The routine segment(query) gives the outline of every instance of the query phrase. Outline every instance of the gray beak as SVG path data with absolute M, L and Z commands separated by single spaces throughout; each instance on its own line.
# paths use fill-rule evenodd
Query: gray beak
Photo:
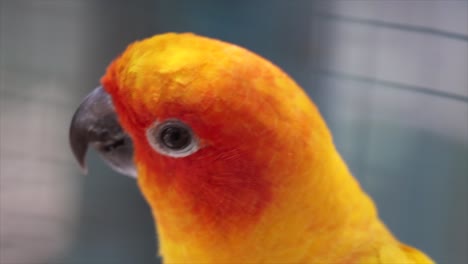
M 123 130 L 119 123 L 110 95 L 106 93 L 102 87 L 98 87 L 85 98 L 76 111 L 72 119 L 70 127 L 69 136 L 70 145 L 73 153 L 78 162 L 85 173 L 87 172 L 85 161 L 88 145 L 91 145 L 108 164 L 113 169 L 118 172 L 132 177 L 136 177 L 136 171 L 133 159 L 133 145 L 131 139 Z

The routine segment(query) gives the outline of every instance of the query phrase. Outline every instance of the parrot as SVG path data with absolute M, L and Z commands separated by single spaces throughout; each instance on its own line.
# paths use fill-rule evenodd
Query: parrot
M 71 121 L 69 135 L 71 149 L 80 166 L 86 171 L 86 153 L 90 146 L 117 172 L 136 178 L 138 187 L 151 209 L 159 244 L 159 253 L 164 263 L 363 263 L 434 263 L 432 259 L 421 251 L 399 241 L 384 224 L 371 197 L 366 193 L 354 177 L 334 145 L 331 133 L 317 107 L 302 88 L 280 68 L 261 56 L 237 45 L 192 33 L 163 33 L 132 43 L 109 65 L 98 86 L 82 101 Z

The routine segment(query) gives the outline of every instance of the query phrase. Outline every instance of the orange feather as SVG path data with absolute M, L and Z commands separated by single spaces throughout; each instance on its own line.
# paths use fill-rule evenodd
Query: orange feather
M 154 213 L 163 259 L 169 263 L 433 263 L 423 253 L 405 246 L 395 239 L 379 219 L 372 200 L 365 194 L 350 173 L 334 146 L 331 135 L 318 110 L 298 85 L 280 69 L 261 57 L 235 45 L 190 34 L 164 34 L 134 43 L 110 65 L 101 82 L 111 96 L 123 127 L 131 136 L 134 143 L 139 185 Z M 146 137 L 146 130 L 156 121 L 161 121 L 175 117 L 189 125 L 200 140 L 201 149 L 189 156 L 182 158 L 165 157 L 152 149 Z

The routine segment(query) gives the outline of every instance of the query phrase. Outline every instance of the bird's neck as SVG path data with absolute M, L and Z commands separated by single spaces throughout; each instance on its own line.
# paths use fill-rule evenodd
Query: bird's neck
M 166 203 L 151 202 L 158 198 L 147 197 L 165 195 L 164 201 L 171 201 L 170 193 L 158 194 L 145 194 L 153 210 L 159 237 L 160 251 L 165 263 L 185 263 L 190 262 L 205 263 L 256 262 L 281 262 L 321 260 L 330 261 L 340 257 L 340 251 L 347 252 L 361 240 L 363 244 L 373 233 L 379 232 L 384 236 L 391 236 L 378 219 L 374 205 L 352 176 L 340 156 L 332 155 L 326 160 L 319 161 L 319 168 L 311 171 L 308 164 L 296 164 L 295 172 L 297 177 L 283 177 L 288 180 L 276 183 L 271 205 L 252 226 L 239 226 L 237 219 L 224 219 L 225 223 L 222 228 L 211 228 L 198 221 L 196 216 L 187 213 L 184 206 L 173 201 Z M 323 174 L 318 177 L 309 173 Z M 332 257 L 330 248 L 334 248 Z

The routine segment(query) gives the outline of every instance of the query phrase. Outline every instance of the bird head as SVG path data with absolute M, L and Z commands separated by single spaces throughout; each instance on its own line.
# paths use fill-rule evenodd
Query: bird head
M 261 255 L 282 243 L 294 240 L 310 230 L 323 230 L 348 219 L 345 215 L 356 204 L 364 204 L 372 215 L 372 204 L 352 201 L 363 200 L 363 195 L 353 195 L 359 189 L 336 151 L 329 131 L 320 113 L 301 88 L 283 71 L 265 59 L 241 47 L 221 41 L 190 34 L 169 34 L 155 36 L 132 44 L 111 63 L 101 81 L 102 85 L 87 98 L 75 115 L 70 132 L 70 140 L 76 156 L 83 166 L 87 145 L 91 143 L 117 171 L 137 176 L 138 184 L 154 214 L 161 242 L 163 256 L 177 260 L 183 260 L 184 252 L 190 252 L 192 259 L 207 255 L 206 247 L 229 260 L 229 253 L 251 251 Z M 344 208 L 340 205 L 346 202 L 351 206 Z M 279 260 L 284 252 L 278 249 Z

